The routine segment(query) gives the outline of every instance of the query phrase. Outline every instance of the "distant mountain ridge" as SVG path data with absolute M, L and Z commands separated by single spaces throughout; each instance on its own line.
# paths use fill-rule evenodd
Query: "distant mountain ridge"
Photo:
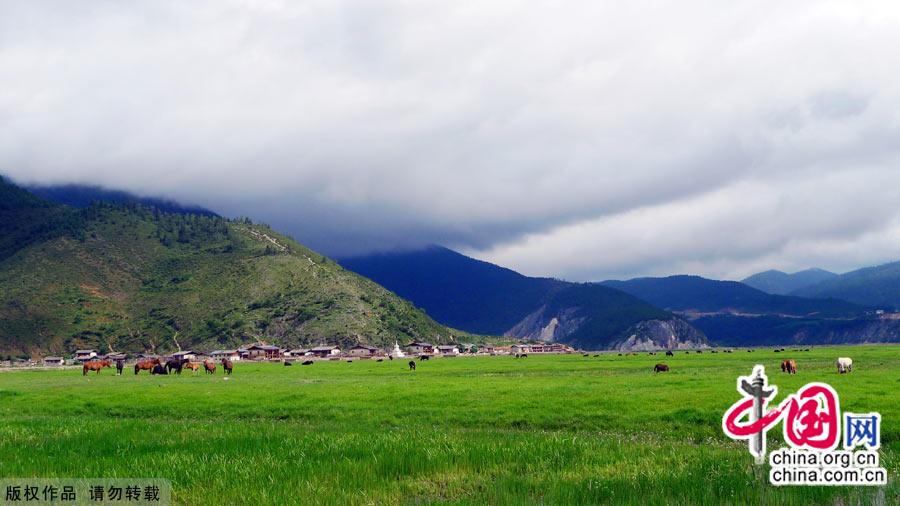
M 808 297 L 831 297 L 846 300 L 857 304 L 885 309 L 900 309 L 900 262 L 892 262 L 876 266 L 863 268 L 840 275 L 828 280 L 793 291 L 792 295 Z
M 705 336 L 688 325 L 674 325 L 669 322 L 677 319 L 671 314 L 618 290 L 587 283 L 574 283 L 548 278 L 531 278 L 506 268 L 470 258 L 441 246 L 432 246 L 418 251 L 383 253 L 338 260 L 344 267 L 369 278 L 410 300 L 440 322 L 451 327 L 484 334 L 505 335 L 528 339 L 555 340 L 591 349 L 615 347 L 639 333 L 633 341 L 640 347 L 664 346 L 663 341 L 678 346 L 705 346 Z
M 877 316 L 868 308 L 838 299 L 811 299 L 794 296 L 772 295 L 734 281 L 720 281 L 683 275 L 660 278 L 641 278 L 625 281 L 608 281 L 603 283 L 622 290 L 685 317 L 692 325 L 705 333 L 711 341 L 721 345 L 740 346 L 792 344 L 830 344 L 900 342 L 900 321 L 889 316 Z
M 790 274 L 777 270 L 770 270 L 752 275 L 740 281 L 747 285 L 767 293 L 778 295 L 787 295 L 798 290 L 818 284 L 839 277 L 835 273 L 816 268 L 812 268 Z
M 830 299 L 813 299 L 791 296 L 773 295 L 751 287 L 739 282 L 714 280 L 692 275 L 678 275 L 660 278 L 637 278 L 625 281 L 612 280 L 602 282 L 603 285 L 616 288 L 662 308 L 673 311 L 690 311 L 704 313 L 722 312 L 798 316 L 841 317 L 853 317 L 863 313 L 865 309 L 844 300 Z

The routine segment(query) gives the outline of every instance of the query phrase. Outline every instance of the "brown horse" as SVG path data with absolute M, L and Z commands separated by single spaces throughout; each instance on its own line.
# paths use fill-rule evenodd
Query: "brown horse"
M 662 363 L 659 363 L 654 366 L 654 372 L 658 373 L 661 372 L 668 372 L 670 367 L 666 364 Z
M 797 374 L 797 366 L 795 360 L 783 360 L 781 366 L 783 372 L 787 372 L 789 374 Z
M 230 375 L 232 373 L 233 369 L 233 364 L 230 360 L 226 358 L 222 358 L 221 363 L 223 367 L 224 372 L 226 375 Z
M 205 360 L 203 363 L 204 368 L 206 373 L 209 374 L 215 374 L 216 370 L 216 365 L 214 361 L 210 360 Z
M 161 365 L 161 362 L 159 358 L 155 358 L 153 359 L 149 359 L 136 362 L 134 367 L 135 375 L 136 375 L 142 370 L 152 371 L 153 367 L 157 365 Z
M 87 375 L 89 371 L 96 371 L 97 374 L 99 374 L 101 369 L 105 367 L 111 367 L 111 360 L 101 360 L 99 361 L 95 360 L 94 360 L 83 363 L 83 375 Z
M 199 362 L 188 361 L 183 366 L 192 370 L 194 374 L 198 374 L 197 373 L 200 368 L 202 364 Z

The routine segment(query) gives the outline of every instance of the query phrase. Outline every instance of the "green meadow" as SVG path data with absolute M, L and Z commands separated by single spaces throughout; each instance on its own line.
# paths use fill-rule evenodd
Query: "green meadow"
M 180 376 L 116 375 L 112 368 L 86 378 L 76 369 L 0 372 L 0 477 L 156 477 L 170 479 L 177 504 L 585 504 L 608 503 L 673 504 L 897 504 L 900 500 L 897 478 L 900 437 L 900 346 L 854 346 L 775 354 L 771 349 L 667 356 L 574 355 L 432 359 L 410 372 L 405 361 L 318 362 L 310 366 L 237 362 L 233 377 L 184 374 Z M 721 414 L 737 399 L 736 376 L 749 374 L 755 363 L 765 364 L 771 382 L 779 387 L 779 399 L 810 381 L 824 381 L 836 387 L 843 410 L 883 414 L 881 462 L 890 474 L 887 488 L 816 487 L 772 487 L 767 483 L 768 469 L 755 467 L 744 443 L 730 441 L 721 431 Z M 853 357 L 854 372 L 838 376 L 833 362 L 839 356 Z M 795 377 L 782 374 L 778 366 L 783 358 L 796 358 L 800 371 Z M 769 450 L 782 446 L 780 427 L 769 434 Z M 658 362 L 668 362 L 672 371 L 654 375 L 651 367 Z

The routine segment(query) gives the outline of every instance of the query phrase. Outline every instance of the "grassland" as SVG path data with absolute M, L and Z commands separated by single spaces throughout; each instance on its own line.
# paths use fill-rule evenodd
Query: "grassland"
M 775 371 L 782 355 L 769 350 L 665 357 L 673 371 L 655 376 L 650 370 L 661 356 L 534 356 L 518 360 L 508 357 L 440 359 L 422 363 L 416 372 L 408 371 L 404 361 L 321 362 L 308 367 L 237 363 L 233 378 L 183 375 L 179 377 L 116 376 L 108 370 L 89 378 L 74 370 L 0 372 L 0 477 L 162 477 L 171 479 L 178 504 L 346 503 L 571 504 L 595 503 L 688 504 L 840 504 L 899 503 L 900 489 L 896 483 L 900 445 L 900 346 L 858 346 L 787 354 L 798 360 L 800 374 L 791 377 Z M 770 487 L 742 444 L 728 440 L 720 431 L 721 413 L 736 399 L 735 376 L 747 374 L 754 363 L 764 364 L 783 395 L 810 381 L 827 381 L 839 391 L 843 410 L 882 412 L 882 465 L 890 471 L 889 485 L 883 489 Z M 839 377 L 833 367 L 834 358 L 845 355 L 854 357 L 855 372 Z M 770 450 L 781 446 L 780 430 L 770 434 Z

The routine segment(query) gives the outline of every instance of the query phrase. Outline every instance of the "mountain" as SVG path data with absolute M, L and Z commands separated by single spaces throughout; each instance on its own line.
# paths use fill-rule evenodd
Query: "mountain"
M 382 346 L 417 338 L 448 343 L 451 332 L 398 296 L 267 227 L 245 220 L 229 220 L 216 216 L 170 213 L 145 205 L 96 203 L 81 209 L 51 203 L 0 179 L 0 354 L 59 353 L 78 348 L 116 349 L 120 351 L 171 350 L 179 346 L 207 349 L 238 346 L 258 340 L 290 347 L 328 342 L 345 346 L 360 341 Z
M 660 278 L 638 278 L 625 281 L 604 281 L 603 285 L 621 290 L 657 306 L 668 310 L 685 312 L 712 313 L 720 312 L 733 313 L 768 314 L 794 316 L 850 317 L 864 313 L 863 308 L 851 303 L 834 299 L 825 299 L 821 300 L 769 294 L 738 282 L 713 280 L 695 276 L 680 275 Z
M 120 204 L 139 204 L 156 208 L 164 212 L 184 214 L 197 214 L 207 216 L 218 216 L 214 212 L 199 206 L 185 205 L 168 199 L 153 197 L 141 197 L 124 191 L 107 189 L 100 186 L 69 184 L 67 185 L 32 186 L 24 188 L 34 195 L 48 201 L 78 208 L 85 208 L 96 202 L 102 202 Z
M 594 284 L 581 284 L 546 278 L 527 277 L 509 269 L 467 257 L 444 247 L 432 246 L 418 251 L 382 253 L 338 260 L 344 267 L 367 277 L 408 299 L 444 325 L 476 333 L 565 342 L 588 349 L 616 347 L 631 339 L 631 347 L 680 346 L 704 345 L 706 337 L 667 312 L 620 291 Z
M 900 261 L 877 266 L 859 269 L 807 287 L 796 290 L 791 294 L 800 296 L 813 297 L 830 297 L 837 298 L 863 305 L 888 309 L 900 309 Z
M 605 285 L 615 287 L 651 303 L 675 312 L 687 320 L 716 344 L 732 346 L 869 343 L 886 342 L 900 342 L 900 321 L 889 315 L 875 315 L 862 306 L 836 299 L 810 299 L 794 296 L 771 295 L 737 282 L 712 280 L 694 276 L 672 276 L 664 278 L 642 278 L 625 281 L 606 281 Z
M 814 268 L 801 271 L 791 274 L 776 270 L 770 270 L 752 275 L 741 281 L 742 283 L 767 293 L 779 295 L 787 295 L 795 291 L 830 280 L 837 277 L 837 274 L 821 269 Z

